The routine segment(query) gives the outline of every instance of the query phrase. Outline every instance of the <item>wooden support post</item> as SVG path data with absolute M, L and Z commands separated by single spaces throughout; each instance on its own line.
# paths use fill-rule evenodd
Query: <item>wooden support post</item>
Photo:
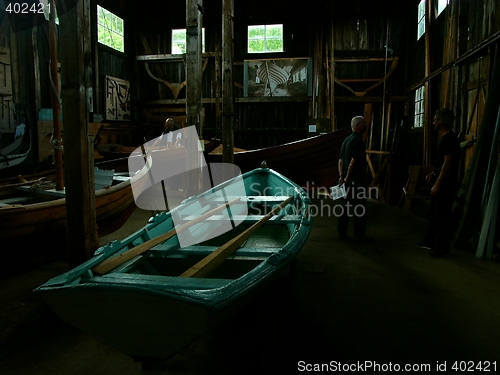
M 186 88 L 186 121 L 188 126 L 195 125 L 199 135 L 201 136 L 202 102 L 202 14 L 200 10 L 202 6 L 202 0 L 186 0 L 186 79 L 187 83 Z
M 216 124 L 217 136 L 220 137 L 219 132 L 222 128 L 221 117 L 221 58 L 220 43 L 216 43 L 215 50 L 216 50 L 215 63 L 215 75 L 216 79 L 215 84 L 215 104 Z
M 390 128 L 391 114 L 392 104 L 390 101 L 387 106 L 387 111 L 386 124 L 384 138 L 384 148 L 381 148 L 382 152 L 384 150 L 389 150 L 389 136 Z
M 53 152 L 56 169 L 56 190 L 63 191 L 64 189 L 63 165 L 62 142 L 60 119 L 61 107 L 60 97 L 58 63 L 58 54 L 55 28 L 56 14 L 56 7 L 51 5 L 50 10 L 49 33 L 50 55 L 50 68 L 51 76 L 50 78 L 52 82 L 51 87 L 51 97 L 53 113 L 53 133 L 51 141 L 52 142 Z
M 33 57 L 34 74 L 35 94 L 35 106 L 37 114 L 41 107 L 41 91 L 40 68 L 39 50 L 38 43 L 38 26 L 34 26 L 32 30 L 32 35 Z M 6 20 L 9 17 L 5 17 Z
M 69 266 L 72 268 L 91 258 L 98 245 L 97 229 L 95 211 L 95 200 L 93 168 L 93 145 L 88 137 L 89 131 L 89 125 L 88 98 L 91 79 L 91 64 L 89 60 L 91 55 L 90 30 L 90 0 L 79 0 L 60 17 L 60 49 L 65 52 L 61 54 L 62 99 L 64 104 L 64 122 L 65 164 L 71 168 L 65 168 L 68 248 Z
M 223 55 L 222 62 L 222 80 L 223 84 L 222 95 L 222 128 L 223 162 L 234 164 L 234 119 L 235 115 L 234 110 L 234 89 L 233 66 L 233 28 L 234 6 L 234 0 L 223 0 L 222 5 L 222 40 L 222 51 Z
M 384 127 L 389 126 L 386 123 L 386 111 L 387 105 L 386 84 L 386 80 L 383 81 L 382 104 L 382 116 L 380 136 L 380 150 L 384 150 L 384 146 L 387 141 L 384 136 L 385 134 Z M 386 75 L 387 71 L 388 52 L 389 30 L 389 16 L 386 23 L 386 38 L 385 47 L 384 70 L 384 76 Z
M 200 166 L 199 154 L 191 150 L 196 150 L 198 146 L 198 142 L 202 140 L 202 53 L 202 0 L 186 0 L 186 36 L 187 40 L 186 67 L 186 80 L 188 83 L 186 87 L 186 121 L 188 126 L 195 125 L 199 139 L 193 139 L 188 137 L 186 146 L 188 151 L 187 156 L 187 171 L 199 170 Z M 198 174 L 188 173 L 187 176 L 186 186 L 188 196 L 196 195 L 200 193 L 200 182 Z
M 337 125 L 335 119 L 335 84 L 334 80 L 335 74 L 335 42 L 334 21 L 332 17 L 331 24 L 331 32 L 330 39 L 331 37 L 330 60 L 330 72 L 331 70 L 330 77 L 330 110 L 331 130 L 333 131 L 337 130 Z
M 424 137 L 423 141 L 424 153 L 423 152 L 424 157 L 423 164 L 426 166 L 430 165 L 431 157 L 431 149 L 432 125 L 431 127 L 433 117 L 431 103 L 431 81 L 430 79 L 425 82 L 424 105 Z M 431 46 L 432 37 L 431 39 L 432 28 L 433 0 L 427 0 L 426 3 L 425 28 L 425 73 L 426 77 L 430 77 L 432 70 L 431 61 L 432 63 Z
M 365 121 L 369 128 L 363 135 L 363 139 L 366 143 L 366 140 L 368 136 L 368 134 L 372 134 L 372 121 L 371 123 L 372 117 L 372 103 L 366 103 L 364 107 L 364 112 L 363 116 L 365 120 Z M 368 148 L 371 149 L 371 146 Z
M 97 10 L 97 2 L 91 2 L 91 12 L 92 16 L 91 21 L 91 41 L 93 41 L 93 45 L 91 45 L 93 75 L 92 86 L 93 84 L 93 103 L 94 105 L 93 112 L 98 114 L 102 114 L 102 106 L 101 101 L 99 95 L 101 88 L 102 83 L 100 81 L 99 66 L 99 53 L 98 30 L 98 25 L 97 21 L 98 17 Z

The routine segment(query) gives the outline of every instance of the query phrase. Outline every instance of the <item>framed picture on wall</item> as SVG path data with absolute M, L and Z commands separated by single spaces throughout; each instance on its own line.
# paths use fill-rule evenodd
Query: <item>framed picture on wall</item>
M 292 59 L 257 59 L 244 61 L 244 97 L 264 97 L 311 96 L 312 92 L 312 62 L 310 58 L 296 58 Z
M 106 76 L 105 89 L 106 87 L 105 120 L 111 120 L 130 121 L 131 118 L 130 113 L 130 82 L 116 77 Z

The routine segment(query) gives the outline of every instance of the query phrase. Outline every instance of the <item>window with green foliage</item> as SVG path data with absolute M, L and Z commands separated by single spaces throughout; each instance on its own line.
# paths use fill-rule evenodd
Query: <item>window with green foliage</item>
M 415 112 L 414 123 L 413 127 L 416 128 L 422 128 L 424 124 L 424 96 L 425 88 L 426 87 L 422 86 L 416 90 L 415 97 Z
M 121 52 L 124 52 L 124 21 L 119 17 L 98 5 L 97 6 L 97 10 L 98 38 L 98 42 Z
M 437 16 L 446 8 L 450 1 L 451 0 L 438 0 L 437 11 Z
M 172 29 L 172 54 L 186 54 L 186 29 Z M 205 30 L 206 29 L 202 28 L 202 52 L 205 53 Z
M 425 32 L 425 22 L 426 4 L 425 0 L 421 0 L 418 6 L 418 20 L 417 41 Z
M 248 53 L 283 52 L 283 24 L 276 24 L 274 25 L 258 25 L 248 26 Z

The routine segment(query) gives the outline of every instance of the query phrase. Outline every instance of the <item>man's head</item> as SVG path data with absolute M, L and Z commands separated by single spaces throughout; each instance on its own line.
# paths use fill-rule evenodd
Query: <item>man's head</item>
M 448 130 L 451 130 L 453 125 L 454 119 L 454 113 L 450 110 L 446 108 L 442 108 L 442 109 L 437 110 L 435 115 L 433 123 L 435 127 L 435 129 L 440 129 L 438 128 L 442 127 Z
M 366 131 L 368 127 L 365 120 L 363 116 L 355 116 L 351 121 L 351 128 L 353 132 L 359 133 L 363 133 Z
M 164 123 L 164 129 L 173 130 L 174 128 L 175 123 L 173 119 L 171 118 L 167 118 Z

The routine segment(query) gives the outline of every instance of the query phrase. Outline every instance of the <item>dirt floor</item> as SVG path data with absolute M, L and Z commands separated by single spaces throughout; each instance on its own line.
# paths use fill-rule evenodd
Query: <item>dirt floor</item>
M 369 203 L 369 235 L 376 237 L 372 244 L 339 241 L 335 231 L 337 218 L 332 214 L 332 200 L 316 198 L 313 202 L 317 208 L 312 233 L 287 276 L 278 280 L 263 293 L 232 317 L 208 332 L 190 347 L 156 368 L 142 369 L 141 364 L 61 321 L 46 305 L 31 294 L 32 289 L 66 270 L 66 264 L 63 260 L 38 258 L 28 262 L 26 268 L 0 280 L 0 374 L 18 375 L 137 374 L 293 374 L 313 369 L 346 370 L 348 366 L 360 366 L 375 373 L 408 365 L 417 373 L 445 366 L 449 372 L 453 365 L 464 366 L 466 361 L 482 362 L 483 368 L 494 361 L 500 367 L 500 321 L 497 317 L 500 310 L 500 266 L 497 262 L 477 259 L 474 254 L 454 251 L 450 257 L 434 259 L 428 256 L 428 251 L 415 247 L 425 229 L 426 221 L 414 215 L 402 216 L 401 209 L 376 202 Z M 122 230 L 102 240 L 107 241 L 133 231 L 143 225 L 149 216 L 148 212 L 137 210 Z

